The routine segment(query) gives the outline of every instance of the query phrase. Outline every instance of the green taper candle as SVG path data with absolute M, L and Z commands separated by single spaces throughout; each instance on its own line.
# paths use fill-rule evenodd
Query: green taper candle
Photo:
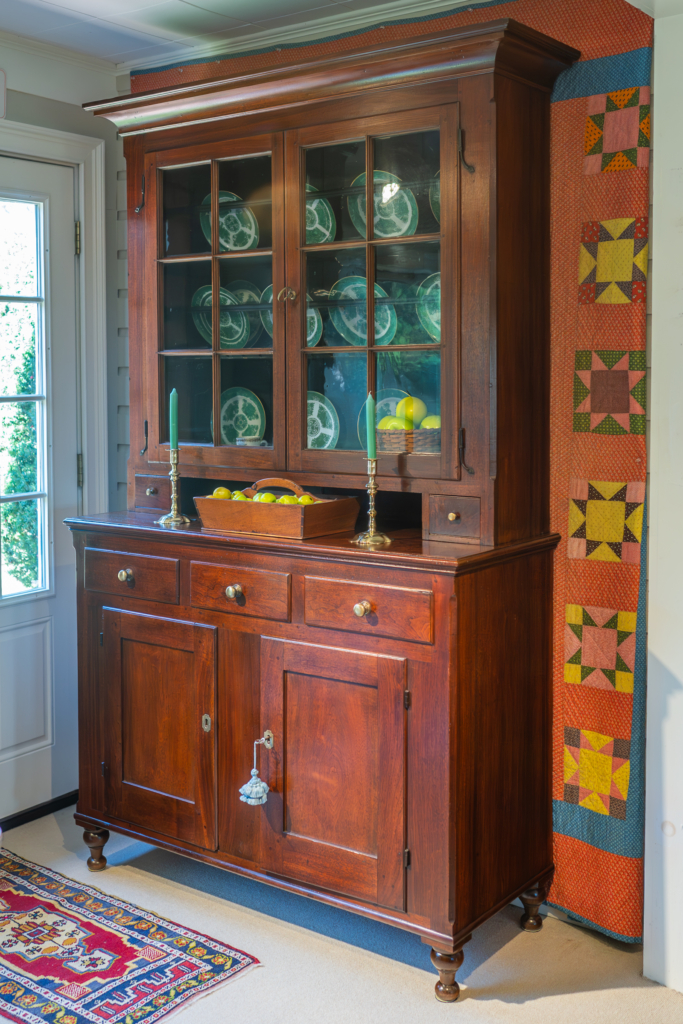
M 178 395 L 175 387 L 170 394 L 169 407 L 169 435 L 171 448 L 178 448 Z
M 366 403 L 366 416 L 367 438 L 367 457 L 372 460 L 376 459 L 376 446 L 375 401 L 371 393 L 369 392 Z

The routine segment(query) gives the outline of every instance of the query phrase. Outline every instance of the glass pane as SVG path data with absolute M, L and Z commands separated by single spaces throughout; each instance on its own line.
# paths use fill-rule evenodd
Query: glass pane
M 224 445 L 235 445 L 249 447 L 273 447 L 273 371 L 272 356 L 254 356 L 227 356 L 221 359 L 221 432 L 220 443 Z
M 0 302 L 0 394 L 4 395 L 36 393 L 35 361 L 38 320 L 42 312 L 40 305 L 35 303 L 8 303 Z
M 0 203 L 0 294 L 35 296 L 39 294 L 38 266 L 36 249 L 39 206 L 33 203 L 2 199 Z
M 373 183 L 374 233 L 378 239 L 440 231 L 440 192 L 439 181 L 440 155 L 438 130 L 374 139 Z
M 212 357 L 186 356 L 161 357 L 162 369 L 162 392 L 164 396 L 164 422 L 161 432 L 162 443 L 168 443 L 168 407 L 169 395 L 174 387 L 178 393 L 178 412 L 179 442 L 192 443 L 212 443 Z
M 220 261 L 221 315 L 221 348 L 228 349 L 253 348 L 273 348 L 273 313 L 272 256 L 256 256 L 243 259 L 229 259 Z
M 307 306 L 306 343 L 308 347 L 321 346 L 365 346 L 367 342 L 367 312 L 366 305 L 367 293 L 365 248 L 306 253 L 306 280 Z
M 209 164 L 163 170 L 163 232 L 162 255 L 169 256 L 211 252 L 211 170 Z
M 365 141 L 349 141 L 344 143 L 306 150 L 306 195 L 316 198 L 307 198 L 305 216 L 306 244 L 310 245 L 365 237 Z
M 219 248 L 223 251 L 240 251 L 258 248 L 272 248 L 272 175 L 270 154 L 259 156 L 223 161 L 219 164 Z
M 0 494 L 5 495 L 38 491 L 37 462 L 36 401 L 27 401 L 19 403 L 0 403 Z
M 43 555 L 40 542 L 43 531 L 44 509 L 45 499 L 32 499 L 14 502 L 3 502 L 0 506 L 0 585 L 2 596 L 7 597 L 27 592 L 44 585 Z
M 164 312 L 163 338 L 161 346 L 164 349 L 212 348 L 212 311 L 211 261 L 207 260 L 182 264 L 163 264 Z
M 441 365 L 439 352 L 421 351 L 397 351 L 377 352 L 377 399 L 388 399 L 390 404 L 398 397 L 393 416 L 390 408 L 379 410 L 386 414 L 378 417 L 378 430 L 411 429 L 417 434 L 411 450 L 427 452 L 439 452 L 441 419 L 440 390 Z
M 439 343 L 441 339 L 440 242 L 396 245 L 384 245 L 375 247 L 375 345 L 390 345 Z
M 337 449 L 357 450 L 361 448 L 358 420 L 367 395 L 367 358 L 365 353 L 348 353 L 327 354 L 321 353 L 309 356 L 307 370 L 307 447 L 314 449 Z

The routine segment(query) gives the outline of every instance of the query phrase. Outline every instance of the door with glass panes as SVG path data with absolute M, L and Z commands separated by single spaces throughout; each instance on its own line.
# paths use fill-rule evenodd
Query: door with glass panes
M 363 453 L 367 446 L 365 404 L 367 393 L 373 391 L 377 405 L 379 475 L 402 475 L 417 478 L 458 478 L 459 375 L 458 278 L 458 104 L 443 107 L 302 129 L 286 133 L 287 225 L 287 304 L 289 469 L 304 471 L 363 473 Z
M 284 205 L 282 135 L 274 134 L 240 141 L 149 154 L 144 168 L 148 195 L 142 214 L 145 219 L 145 327 L 148 380 L 159 385 L 148 389 L 148 407 L 142 414 L 149 423 L 149 459 L 167 461 L 168 438 L 168 399 L 173 387 L 178 391 L 180 463 L 274 469 L 285 464 L 284 283 Z

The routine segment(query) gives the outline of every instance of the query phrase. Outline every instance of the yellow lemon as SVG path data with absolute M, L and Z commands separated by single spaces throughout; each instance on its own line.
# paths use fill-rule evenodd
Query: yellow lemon
M 293 495 L 283 495 L 278 499 L 278 503 L 285 505 L 297 504 L 297 498 Z
M 418 398 L 407 396 L 400 400 L 396 408 L 396 417 L 405 419 L 408 429 L 412 429 L 413 426 L 417 427 L 425 417 L 427 413 L 427 408 L 424 402 Z
M 233 500 L 239 500 L 244 501 L 248 500 L 246 496 L 243 492 L 237 490 L 233 492 L 232 497 Z
M 378 425 L 378 429 L 384 430 L 399 429 L 406 429 L 406 423 L 404 419 L 394 416 L 387 416 L 382 419 Z
M 441 426 L 441 417 L 438 415 L 431 415 L 424 418 L 420 424 L 421 428 L 426 429 L 439 429 Z
M 304 494 L 298 498 L 298 504 L 303 505 L 309 505 L 315 503 L 315 499 L 311 495 L 307 494 Z
M 260 493 L 260 502 L 265 503 L 275 503 L 277 499 L 276 499 L 275 495 L 270 492 L 257 492 Z
M 230 490 L 222 486 L 218 486 L 214 491 L 212 497 L 222 499 L 227 499 L 231 498 L 231 494 Z

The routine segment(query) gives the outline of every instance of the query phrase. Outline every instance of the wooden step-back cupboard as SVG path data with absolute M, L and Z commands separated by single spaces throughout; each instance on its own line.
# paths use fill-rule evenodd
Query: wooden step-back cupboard
M 79 558 L 80 783 L 77 822 L 84 826 L 92 870 L 101 870 L 108 828 L 417 933 L 431 946 L 439 999 L 457 999 L 456 971 L 471 930 L 519 895 L 525 904 L 524 928 L 540 928 L 539 908 L 552 877 L 551 812 L 551 614 L 553 553 L 558 537 L 549 533 L 549 96 L 556 76 L 579 56 L 576 51 L 507 20 L 274 67 L 228 79 L 213 79 L 87 105 L 116 123 L 124 139 L 127 162 L 131 400 L 128 511 L 69 520 Z M 179 393 L 181 503 L 224 482 L 235 488 L 261 477 L 285 476 L 321 495 L 363 492 L 366 482 L 364 397 L 370 389 L 398 432 L 379 455 L 380 514 L 391 520 L 391 546 L 363 550 L 346 533 L 296 542 L 266 535 L 210 532 L 197 521 L 172 529 L 155 521 L 169 506 L 167 393 Z M 258 807 L 239 800 L 260 738 L 256 756 L 268 799 Z

